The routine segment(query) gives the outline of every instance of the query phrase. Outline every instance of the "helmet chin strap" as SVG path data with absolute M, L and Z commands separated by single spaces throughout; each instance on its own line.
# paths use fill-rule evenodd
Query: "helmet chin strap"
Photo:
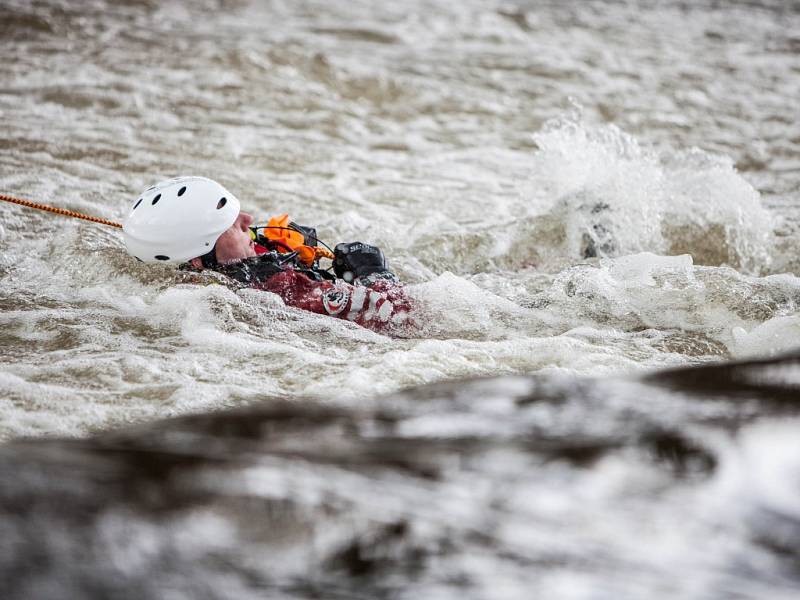
M 213 269 L 219 266 L 216 254 L 216 243 L 213 248 L 207 253 L 199 257 L 204 268 Z

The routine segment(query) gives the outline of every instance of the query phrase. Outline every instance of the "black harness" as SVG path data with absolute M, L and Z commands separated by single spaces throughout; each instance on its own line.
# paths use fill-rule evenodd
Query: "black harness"
M 297 252 L 281 253 L 273 250 L 259 256 L 247 258 L 234 263 L 226 264 L 218 264 L 210 268 L 227 276 L 245 285 L 251 286 L 264 282 L 275 274 L 291 269 L 301 273 L 316 281 L 334 280 L 336 276 L 315 266 L 309 267 L 300 262 Z
M 319 268 L 318 260 L 309 266 L 301 262 L 297 252 L 285 245 L 270 239 L 262 233 L 265 227 L 252 228 L 256 235 L 256 243 L 269 250 L 265 253 L 254 257 L 242 259 L 234 263 L 225 264 L 218 262 L 216 254 L 216 245 L 207 253 L 199 257 L 204 268 L 219 272 L 245 285 L 256 285 L 265 281 L 277 273 L 290 269 L 304 274 L 314 281 L 335 280 L 337 276 L 327 271 Z M 304 236 L 304 243 L 309 246 L 317 246 L 318 239 L 315 228 L 296 224 L 292 222 L 287 229 L 291 229 L 300 233 Z

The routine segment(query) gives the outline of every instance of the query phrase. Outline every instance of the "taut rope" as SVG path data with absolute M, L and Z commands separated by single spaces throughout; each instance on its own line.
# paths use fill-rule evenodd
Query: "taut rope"
M 121 224 L 105 219 L 87 215 L 73 211 L 26 200 L 3 194 L 0 194 L 0 200 L 28 207 L 46 211 L 61 215 L 82 219 L 118 228 L 122 228 Z

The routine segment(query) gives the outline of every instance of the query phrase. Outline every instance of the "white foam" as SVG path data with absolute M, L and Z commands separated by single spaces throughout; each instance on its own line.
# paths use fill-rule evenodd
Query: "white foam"
M 613 257 L 645 251 L 663 255 L 688 250 L 699 264 L 730 264 L 748 272 L 759 273 L 767 270 L 771 260 L 774 220 L 761 204 L 759 194 L 735 169 L 730 158 L 708 154 L 699 149 L 683 150 L 666 149 L 660 154 L 642 147 L 637 140 L 614 125 L 594 126 L 585 122 L 579 109 L 549 122 L 534 138 L 540 148 L 534 162 L 537 183 L 553 198 L 550 213 L 563 223 L 565 251 L 578 258 L 588 252 Z
M 795 522 L 800 519 L 800 506 L 797 501 L 800 491 L 800 421 L 796 419 L 783 420 L 766 420 L 745 428 L 738 436 L 733 446 L 728 446 L 723 455 L 723 460 L 717 482 L 720 503 L 729 503 L 728 511 L 742 517 L 752 515 L 753 511 L 766 510 L 791 518 Z
M 800 315 L 773 317 L 748 331 L 741 327 L 732 328 L 734 355 L 738 357 L 757 356 L 773 356 L 791 350 L 796 350 L 800 345 Z

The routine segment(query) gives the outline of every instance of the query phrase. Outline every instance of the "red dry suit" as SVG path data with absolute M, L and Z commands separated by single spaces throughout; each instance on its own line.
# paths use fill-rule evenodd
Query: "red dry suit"
M 316 313 L 344 319 L 377 331 L 389 331 L 407 323 L 411 309 L 411 302 L 402 286 L 394 280 L 392 273 L 387 273 L 389 278 L 371 277 L 356 280 L 355 285 L 333 277 L 329 272 L 302 264 L 294 253 L 281 253 L 266 250 L 257 246 L 258 255 L 235 263 L 217 266 L 216 270 L 250 287 L 272 292 L 281 297 L 286 305 Z
M 306 275 L 293 269 L 288 269 L 273 275 L 257 285 L 258 288 L 275 293 L 282 298 L 286 305 L 317 313 L 348 320 L 365 327 L 375 330 L 382 331 L 403 325 L 407 322 L 411 309 L 411 303 L 402 286 L 392 281 L 379 279 L 370 286 L 349 284 L 341 280 L 313 280 Z

